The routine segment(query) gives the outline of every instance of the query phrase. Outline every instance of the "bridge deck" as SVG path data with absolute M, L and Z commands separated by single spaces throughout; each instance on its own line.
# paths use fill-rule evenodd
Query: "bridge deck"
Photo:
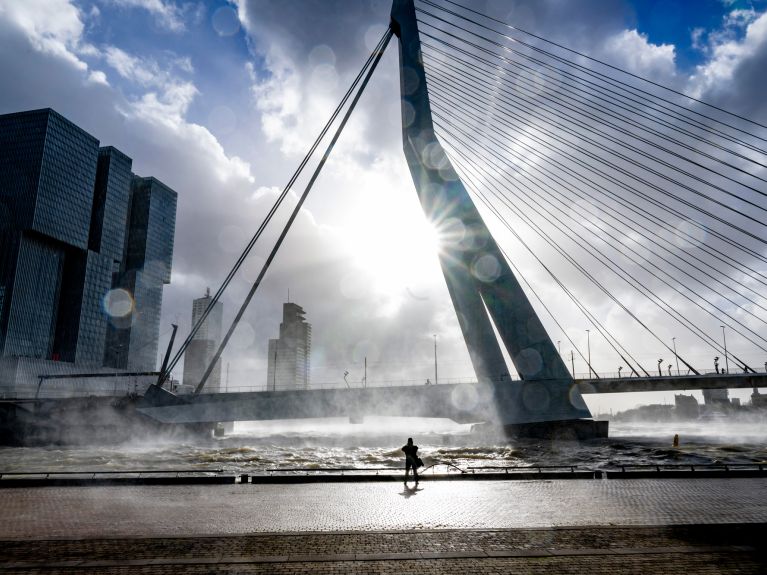
M 139 411 L 162 423 L 211 423 L 225 421 L 343 417 L 359 418 L 365 415 L 401 416 L 445 418 L 464 423 L 493 420 L 492 394 L 485 387 L 477 384 L 446 384 L 390 387 L 380 387 L 203 394 L 197 397 L 168 395 L 163 399 L 151 398 Z M 684 376 L 581 380 L 575 382 L 583 394 L 661 391 L 724 388 L 744 388 L 767 387 L 767 374 L 698 375 Z

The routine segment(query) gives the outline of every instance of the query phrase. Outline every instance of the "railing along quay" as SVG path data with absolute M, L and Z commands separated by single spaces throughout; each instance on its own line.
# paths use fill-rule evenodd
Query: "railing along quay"
M 46 471 L 0 471 L 0 488 L 47 486 L 128 485 L 236 484 L 277 484 L 402 481 L 405 471 L 403 467 L 341 467 L 325 468 L 303 467 L 254 469 L 249 473 L 227 473 L 222 469 L 173 469 Z M 596 469 L 581 468 L 576 465 L 530 465 L 526 466 L 502 465 L 467 466 L 463 469 L 447 462 L 437 462 L 422 469 L 418 476 L 429 481 L 456 480 L 526 480 L 583 479 L 588 480 L 621 479 L 725 478 L 767 477 L 767 462 L 741 463 L 681 464 L 614 464 L 608 468 Z M 445 466 L 446 472 L 438 473 L 435 468 Z
M 741 477 L 752 477 L 767 476 L 767 462 L 754 462 L 752 463 L 711 463 L 707 464 L 685 463 L 674 464 L 670 463 L 646 464 L 615 464 L 602 472 L 606 478 L 628 479 L 645 478 L 656 478 L 660 477 L 671 478 L 675 477 L 682 478 Z
M 140 470 L 93 470 L 71 471 L 0 471 L 0 487 L 53 486 L 109 484 L 157 485 L 164 484 L 220 484 L 235 483 L 237 476 L 225 474 L 223 469 L 173 469 L 151 470 L 142 469 Z

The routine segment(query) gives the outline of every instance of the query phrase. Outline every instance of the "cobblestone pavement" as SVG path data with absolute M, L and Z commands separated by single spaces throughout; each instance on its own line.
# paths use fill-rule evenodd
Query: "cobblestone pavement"
M 298 573 L 345 574 L 371 573 L 454 574 L 498 574 L 503 573 L 536 574 L 705 573 L 710 574 L 763 573 L 767 563 L 761 544 L 767 531 L 767 524 L 710 524 L 677 526 L 551 528 L 529 529 L 295 533 L 268 533 L 250 535 L 179 538 L 16 540 L 0 541 L 0 574 L 58 573 L 116 574 L 123 573 L 179 574 L 244 573 L 294 574 Z
M 66 537 L 70 538 L 215 535 L 269 532 L 428 529 L 469 529 L 612 525 L 658 525 L 712 523 L 767 523 L 767 478 L 742 478 L 738 479 L 683 479 L 435 482 L 422 481 L 417 491 L 406 490 L 401 484 L 375 483 L 267 485 L 207 485 L 9 488 L 0 489 L 0 539 Z

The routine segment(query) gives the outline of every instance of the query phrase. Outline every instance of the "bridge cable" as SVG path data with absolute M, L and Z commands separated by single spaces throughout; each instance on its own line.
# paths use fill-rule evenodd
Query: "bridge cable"
M 514 140 L 519 146 L 524 147 L 533 154 L 554 164 L 560 165 L 556 161 L 550 158 L 543 157 L 538 154 L 531 148 L 519 140 L 491 126 L 491 129 L 503 138 Z M 467 95 L 467 97 L 460 100 L 467 106 L 473 109 L 480 111 L 476 103 L 476 95 Z M 436 73 L 435 78 L 438 85 L 444 86 L 446 91 L 455 94 L 456 89 L 455 86 L 447 84 L 441 80 L 440 75 Z M 500 120 L 503 123 L 509 127 L 513 127 L 505 118 Z M 649 221 L 653 221 L 648 214 L 643 214 L 643 217 Z M 525 136 L 535 139 L 529 133 Z M 536 167 L 537 170 L 543 171 L 543 168 Z M 476 88 L 472 88 L 472 92 L 476 92 Z M 461 92 L 466 93 L 462 89 Z M 460 98 L 462 96 L 454 96 Z M 701 271 L 700 268 L 695 268 Z
M 560 287 L 587 319 L 603 336 L 608 343 L 629 367 L 633 373 L 639 377 L 639 373 L 617 348 L 616 345 L 622 349 L 639 367 L 649 378 L 649 374 L 641 365 L 620 343 L 574 294 L 540 258 L 519 235 L 493 204 L 487 198 L 481 191 L 481 187 L 477 185 L 475 179 L 469 174 L 466 166 L 474 164 L 467 157 L 455 148 L 451 146 L 457 156 L 454 160 L 461 169 L 470 185 L 470 189 L 481 201 L 530 253 Z M 549 308 L 545 304 L 521 271 L 513 262 L 503 248 L 499 246 L 503 255 L 550 315 L 562 332 L 592 371 L 590 363 L 557 320 Z
M 504 50 L 511 53 L 509 56 L 505 56 L 431 24 L 418 20 L 423 24 L 513 67 L 518 67 L 532 74 L 543 77 L 558 84 L 576 88 L 564 80 L 562 76 L 570 79 L 589 95 L 593 96 L 594 92 L 640 105 L 706 132 L 761 154 L 767 153 L 764 150 L 750 143 L 700 123 L 685 116 L 674 113 L 667 113 L 671 109 L 664 106 L 655 107 L 653 102 L 641 97 L 635 98 L 629 97 L 637 95 L 630 92 L 610 89 L 602 84 L 598 84 L 572 73 L 518 51 L 504 46 Z M 551 70 L 554 74 L 548 74 L 542 71 L 512 59 L 511 54 L 534 63 L 545 69 Z M 424 31 L 420 31 L 421 35 L 437 40 L 453 48 L 462 51 L 444 39 L 433 36 Z M 465 52 L 468 56 L 485 61 L 472 52 Z M 657 120 L 657 116 L 649 115 Z M 629 105 L 629 109 L 636 109 Z
M 592 153 L 578 150 L 583 154 L 609 167 L 658 192 L 739 232 L 761 243 L 767 244 L 767 240 L 746 230 L 675 194 L 623 168 L 612 162 Z M 629 186 L 622 181 L 562 149 L 537 137 L 532 133 L 526 132 L 527 137 L 560 154 L 576 164 L 587 167 L 590 171 L 614 183 L 625 190 L 641 197 L 645 200 L 687 220 L 688 217 L 678 212 L 672 207 L 643 193 L 636 188 Z M 723 241 L 741 249 L 753 257 L 767 262 L 767 258 L 758 252 L 738 242 L 695 220 L 689 220 L 708 233 L 716 236 Z M 538 129 L 553 140 L 568 145 L 567 141 L 560 138 L 548 130 Z M 507 118 L 503 119 L 507 122 L 511 120 Z
M 622 181 L 616 178 L 585 161 L 530 134 L 525 134 L 544 146 L 562 155 L 575 164 L 579 165 L 635 195 L 666 212 L 682 218 L 692 226 L 740 250 L 754 258 L 767 263 L 767 257 L 743 244 L 736 241 L 705 224 L 678 211 L 672 206 L 642 192 L 638 188 L 629 186 Z M 618 195 L 591 179 L 586 178 L 590 183 L 620 203 L 622 197 Z M 717 218 L 712 214 L 672 194 L 671 198 L 712 218 Z M 695 243 L 699 243 L 696 238 L 682 231 L 683 234 Z M 755 270 L 747 268 L 753 272 L 763 277 L 767 277 Z M 574 174 L 571 169 L 563 166 L 560 168 Z M 629 203 L 641 210 L 637 205 L 630 202 Z M 713 248 L 717 252 L 724 256 L 725 254 Z M 649 185 L 645 180 L 641 182 Z M 720 220 L 726 224 L 725 220 Z
M 507 79 L 508 69 L 475 55 L 477 61 L 494 71 L 485 76 L 513 87 L 519 87 L 520 82 L 530 86 L 534 92 L 540 94 L 542 99 L 558 103 L 562 107 L 574 110 L 603 124 L 614 128 L 614 126 L 596 114 L 601 114 L 632 126 L 666 141 L 677 145 L 706 158 L 763 181 L 764 179 L 748 171 L 688 144 L 677 138 L 672 137 L 646 124 L 633 119 L 629 116 L 615 111 L 615 107 L 625 110 L 634 115 L 670 129 L 699 142 L 716 148 L 741 160 L 752 163 L 761 168 L 767 168 L 767 163 L 763 163 L 716 142 L 652 116 L 645 115 L 633 108 L 620 105 L 610 100 L 600 97 L 594 98 L 608 104 L 598 106 L 588 100 L 581 98 L 579 92 L 570 89 L 567 83 L 562 83 L 561 91 L 568 95 L 560 96 L 539 80 L 527 78 L 529 73 L 520 64 L 523 73 L 517 73 L 514 80 Z M 446 51 L 425 42 L 421 44 L 465 66 L 474 72 L 476 66 Z M 574 106 L 573 102 L 577 102 L 590 109 L 594 112 L 587 112 L 582 108 Z M 456 66 L 442 62 L 454 70 L 463 70 L 466 75 L 470 72 Z M 453 46 L 445 41 L 445 45 Z
M 530 220 L 531 222 L 530 218 L 526 216 L 515 210 L 512 205 L 505 202 L 504 202 L 507 207 L 516 213 L 520 217 L 524 220 L 528 222 L 528 224 L 536 230 L 538 234 L 542 237 L 564 257 L 569 261 L 578 269 L 589 279 L 612 299 L 622 307 L 629 313 L 638 320 L 638 318 L 629 312 L 626 307 L 622 305 L 603 285 L 602 283 L 597 280 L 579 264 L 560 247 L 559 246 L 546 232 L 542 231 L 540 227 L 533 223 L 531 225 Z M 636 284 L 632 284 L 626 277 L 622 276 L 616 272 L 616 275 L 623 280 L 643 294 L 654 303 L 663 309 L 663 307 L 655 300 L 659 298 L 650 292 L 648 292 L 642 289 L 640 289 L 639 285 L 642 285 L 637 282 Z M 621 270 L 627 275 L 633 279 L 635 279 L 631 275 L 627 273 L 625 269 L 618 265 L 610 258 L 609 257 L 604 255 L 601 251 L 597 249 L 596 251 L 598 252 L 609 261 L 616 267 Z M 470 137 L 467 133 L 462 130 L 459 129 L 448 120 L 445 120 L 449 123 L 454 130 L 457 129 L 462 133 L 468 137 Z M 664 344 L 657 335 L 653 332 L 647 328 L 651 333 L 657 339 L 666 347 L 668 347 L 665 343 Z M 693 303 L 702 309 L 704 309 L 704 311 L 709 311 L 704 308 L 703 308 L 696 302 L 692 300 L 689 300 Z M 444 120 L 443 117 L 438 114 L 436 114 L 437 116 L 440 120 Z M 648 293 L 649 293 L 655 297 L 656 299 L 650 298 L 647 294 Z M 736 329 L 731 326 L 730 326 L 733 330 L 744 335 Z M 612 267 L 608 266 L 607 267 L 613 271 L 615 270 Z M 753 343 L 759 347 L 759 345 L 755 342 L 749 339 Z M 455 146 L 451 144 L 451 148 L 455 150 Z M 457 138 L 451 132 L 451 137 Z M 467 146 L 464 141 L 462 145 Z M 733 355 L 728 352 L 729 357 Z M 515 196 L 519 199 L 522 199 L 518 197 L 520 196 Z M 670 315 L 674 316 L 674 312 Z M 590 242 L 586 242 L 588 243 L 593 246 Z M 675 310 L 671 309 L 672 313 Z M 668 313 L 669 310 L 664 310 Z M 688 329 L 692 329 L 688 326 L 687 325 Z M 733 357 L 733 359 L 738 359 L 734 357 Z M 684 326 L 684 322 L 679 322 L 683 323 Z M 689 297 L 686 299 L 690 299 Z M 693 323 L 693 327 L 695 327 Z M 696 334 L 699 335 L 700 337 L 700 334 Z M 695 333 L 695 331 L 692 332 Z M 684 295 L 686 294 L 681 294 Z
M 588 117 L 590 117 L 599 121 L 599 119 L 592 115 L 585 113 L 584 112 L 582 109 L 577 109 L 577 112 L 579 112 L 587 116 Z M 682 146 L 683 148 L 685 144 L 681 143 L 683 142 L 679 142 L 676 140 L 669 140 Z M 541 129 L 540 126 L 535 124 L 531 122 L 529 122 L 528 125 L 532 124 L 534 126 L 540 130 Z M 624 142 L 620 140 L 618 140 L 616 141 L 622 145 L 626 146 L 628 145 Z M 583 136 L 583 134 L 581 133 L 577 133 L 577 132 L 573 135 L 577 135 L 577 136 L 582 138 Z M 682 155 L 677 155 L 682 159 L 688 160 L 686 159 L 689 159 Z M 575 111 L 572 107 L 567 106 L 563 106 L 566 108 Z M 701 167 L 705 169 L 707 169 L 707 166 L 698 165 Z M 440 28 L 432 26 L 438 30 L 442 31 L 444 33 Z M 567 142 L 567 140 L 563 139 L 562 140 L 558 140 L 558 141 Z M 702 299 L 708 303 L 710 304 L 710 302 L 707 302 L 709 301 L 704 299 L 706 298 L 700 298 Z M 568 116 L 567 115 L 568 119 L 572 120 L 572 116 Z M 736 195 L 733 196 L 739 199 L 743 199 Z M 654 132 L 654 135 L 661 135 L 657 132 Z M 606 136 L 607 135 L 603 133 L 602 131 L 600 135 Z M 435 40 L 440 41 L 442 40 L 440 39 L 434 38 Z M 647 167 L 640 164 L 641 167 L 647 168 Z M 562 115 L 558 114 L 557 113 L 558 117 L 562 117 Z M 607 125 L 613 128 L 615 127 L 608 124 Z M 727 207 L 729 209 L 731 208 L 728 206 L 724 206 L 723 204 L 723 207 Z M 715 172 L 719 175 L 724 175 L 717 172 Z M 741 183 L 739 182 L 737 182 L 737 180 L 731 180 L 734 181 L 737 183 Z M 472 96 L 471 101 L 474 101 L 474 99 Z M 615 138 L 611 141 L 616 142 Z M 665 150 L 672 153 L 673 153 L 673 151 Z M 537 117 L 541 118 L 541 116 L 539 114 Z M 699 271 L 701 270 L 699 268 L 695 268 Z M 453 105 L 454 105 L 454 102 L 449 103 Z M 636 263 L 636 261 L 632 259 L 633 262 Z M 695 303 L 700 306 L 697 302 L 692 302 Z M 522 100 L 525 101 L 529 102 L 529 100 Z M 548 121 L 548 123 L 553 123 L 550 121 Z M 554 123 L 554 125 L 560 125 L 555 123 Z M 653 253 L 656 255 L 658 255 L 654 252 L 651 253 Z M 642 268 L 645 269 L 646 271 L 650 271 L 648 270 L 646 270 L 646 268 Z M 670 285 L 666 282 L 663 283 L 665 283 L 668 285 Z M 530 111 L 528 107 L 527 111 Z M 500 135 L 504 136 L 506 135 L 502 134 Z M 609 139 L 609 136 L 607 136 L 607 139 Z M 600 160 L 602 159 L 598 158 L 596 159 Z M 694 192 L 696 191 L 694 190 L 690 190 Z M 612 261 L 611 258 L 609 261 L 613 262 Z M 696 293 L 692 290 L 689 290 L 694 292 L 692 293 Z M 753 342 L 751 343 L 756 343 L 752 341 L 754 340 L 750 340 Z M 593 134 L 593 132 L 595 131 L 591 130 Z M 733 300 L 729 300 L 733 303 L 735 303 L 731 301 Z M 475 96 L 476 96 L 476 94 L 472 95 Z M 432 16 L 434 15 L 428 14 Z M 471 32 L 467 30 L 467 32 Z M 451 79 L 455 79 L 454 77 Z M 573 133 L 572 131 L 569 133 Z M 646 139 L 645 142 L 646 143 L 647 143 Z M 555 149 L 559 149 L 557 148 L 555 147 Z M 730 166 L 728 167 L 732 167 L 734 166 Z M 691 276 L 689 277 L 693 277 L 695 276 Z M 632 124 L 635 125 L 636 127 L 636 124 Z M 474 84 L 471 85 L 474 86 Z M 689 275 L 689 274 L 690 273 L 686 274 Z M 590 128 L 585 128 L 588 129 Z M 605 220 L 600 220 L 603 221 Z M 668 260 L 663 260 L 666 261 Z M 741 295 L 743 294 L 738 294 Z M 739 330 L 734 330 L 737 331 Z M 602 123 L 604 123 L 603 121 Z M 594 157 L 593 155 L 592 157 Z M 735 169 L 737 169 L 736 167 Z M 635 251 L 634 253 L 636 253 Z M 655 275 L 654 273 L 653 275 Z M 657 277 L 656 275 L 655 277 Z M 660 279 L 659 277 L 658 279 Z M 720 311 L 722 311 L 721 309 Z M 465 92 L 464 93 L 465 95 Z M 486 121 L 485 122 L 486 124 Z M 662 138 L 662 135 L 661 136 Z M 625 256 L 625 253 L 624 254 Z
M 616 267 L 622 271 L 624 275 L 619 274 L 609 265 L 589 251 L 584 248 L 580 243 L 576 242 L 576 245 L 582 246 L 582 249 L 591 255 L 612 271 L 621 279 L 630 285 L 662 309 L 674 317 L 684 325 L 687 324 L 688 329 L 692 329 L 688 326 L 691 325 L 698 331 L 697 335 L 701 337 L 702 331 L 690 321 L 682 316 L 657 296 L 644 287 L 640 289 L 641 283 L 623 268 L 617 264 L 610 258 L 588 241 L 583 239 L 579 234 L 572 232 L 584 242 L 590 245 L 592 249 L 601 255 L 611 263 L 615 267 Z M 519 211 L 506 201 L 502 200 L 505 205 L 516 214 L 534 228 L 535 231 L 553 247 L 566 259 L 585 275 L 612 299 L 612 295 L 602 286 L 601 282 L 599 282 L 578 263 L 562 248 L 558 245 L 559 244 L 538 226 L 530 223 L 531 221 L 529 217 L 525 215 L 521 215 Z M 675 290 L 698 307 L 710 314 L 712 313 L 698 303 L 687 296 L 683 293 Z M 448 120 L 446 120 L 450 127 L 460 132 L 465 136 L 473 139 L 468 133 L 458 128 Z M 740 331 L 728 324 L 727 325 L 732 329 L 756 345 L 756 346 L 761 348 L 761 346 L 746 336 Z M 469 146 L 462 140 L 461 140 L 451 133 L 450 137 L 458 139 L 465 146 Z M 661 278 L 657 278 L 657 276 L 639 264 L 640 266 L 661 281 L 663 281 Z M 514 195 L 518 199 L 530 207 L 524 200 L 515 194 Z M 445 110 L 437 104 L 436 108 Z M 451 144 L 451 148 L 455 150 L 455 145 Z M 761 339 L 765 339 L 757 334 L 755 335 Z M 439 114 L 436 114 L 438 118 L 443 119 Z M 704 336 L 712 341 L 712 337 Z M 674 288 L 666 282 L 663 282 L 670 287 Z M 735 320 L 737 324 L 743 327 L 740 323 Z M 711 303 L 704 299 L 708 304 L 713 305 Z M 753 333 L 753 331 L 747 328 L 744 328 Z M 732 317 L 725 313 L 727 312 L 722 312 L 729 317 Z M 680 321 L 680 317 L 685 321 Z M 507 189 L 510 189 L 506 186 L 503 186 Z M 628 279 L 630 277 L 633 282 Z M 569 236 L 572 241 L 572 236 Z M 667 308 L 663 306 L 668 306 L 668 310 Z M 535 208 L 532 208 L 535 212 Z M 540 213 L 537 210 L 536 213 Z M 561 220 L 557 220 L 561 223 Z M 662 303 L 658 303 L 659 300 Z M 729 352 L 727 355 L 731 355 Z
M 758 139 L 766 141 L 764 138 L 695 111 L 684 107 L 672 101 L 582 65 L 514 37 L 509 36 L 496 30 L 427 0 L 419 0 L 422 2 L 477 26 L 495 33 L 513 42 L 526 47 L 533 51 L 543 54 L 561 63 L 583 70 L 587 75 L 600 77 L 603 81 L 608 80 L 674 105 L 687 111 Z M 445 0 L 452 4 L 491 20 L 545 42 L 612 69 L 703 105 L 767 130 L 765 125 L 694 97 L 620 68 L 521 29 L 477 11 L 467 8 L 449 0 Z M 422 8 L 416 11 L 425 12 Z
M 561 91 L 568 94 L 567 101 L 576 101 L 597 112 L 618 119 L 663 138 L 666 136 L 643 123 L 633 120 L 626 115 L 613 111 L 617 108 L 660 125 L 731 155 L 760 167 L 767 167 L 767 164 L 761 162 L 705 137 L 658 118 L 637 107 L 617 103 L 615 98 L 610 99 L 597 94 L 605 94 L 599 91 L 586 93 L 604 103 L 598 107 L 590 101 L 582 98 L 583 89 L 578 89 L 561 78 L 541 71 L 511 59 L 506 58 L 506 62 L 512 68 L 519 68 L 515 79 L 532 85 L 540 92 L 555 95 L 546 84 L 539 83 L 541 78 L 557 83 Z M 485 59 L 475 54 L 460 49 L 446 41 L 442 40 L 443 44 L 468 55 L 478 62 L 494 70 L 492 76 L 513 86 L 513 82 L 496 74 L 509 72 L 509 69 Z M 426 42 L 421 44 L 447 57 L 462 63 L 471 69 L 475 69 L 475 65 L 468 62 L 447 51 L 441 49 Z M 764 155 L 767 151 L 754 147 L 723 134 L 715 135 Z M 532 75 L 533 81 L 527 78 Z
M 476 93 L 477 89 L 473 84 L 470 89 L 473 93 L 468 95 L 465 90 L 460 90 L 461 94 L 467 97 L 461 99 L 462 104 L 481 113 L 487 111 L 487 105 L 483 111 L 476 104 L 476 102 L 481 100 Z M 697 266 L 684 261 L 689 265 L 701 273 L 709 277 L 718 283 L 729 289 L 733 288 L 725 284 L 717 277 L 706 272 Z M 436 74 L 437 83 L 445 87 L 446 91 L 455 93 L 454 88 L 459 89 L 447 82 L 443 82 L 440 74 Z M 764 310 L 767 311 L 767 309 L 762 306 L 757 302 L 739 293 L 733 289 L 733 291 L 750 302 Z M 503 138 L 509 138 L 508 134 L 502 132 L 491 126 L 490 129 L 497 133 L 497 134 Z M 667 263 L 673 267 L 686 274 L 687 272 L 664 258 L 661 258 Z M 558 180 L 565 188 L 570 189 L 570 188 L 563 180 Z M 506 148 L 506 151 L 516 155 L 512 148 Z M 647 248 L 646 249 L 655 255 L 658 256 L 660 255 Z M 737 303 L 723 296 L 724 297 L 733 304 L 738 305 Z M 606 221 L 599 216 L 594 214 L 593 214 L 602 221 Z M 629 235 L 624 233 L 625 236 L 631 239 Z M 525 160 L 521 160 L 527 164 L 530 163 Z M 541 170 L 536 165 L 535 170 Z M 762 319 L 753 314 L 755 318 Z M 698 281 L 694 276 L 689 276 Z M 748 313 L 752 313 L 744 308 L 743 308 Z M 680 256 L 676 256 L 681 260 Z M 460 98 L 462 96 L 456 96 Z
M 370 64 L 364 78 L 359 87 L 317 166 L 266 260 L 250 290 L 202 377 L 194 392 L 195 396 L 199 394 L 213 370 L 262 281 L 306 199 L 356 106 L 385 51 L 393 34 L 392 29 L 388 28 L 384 35 L 380 48 L 374 51 L 375 57 Z
M 473 178 L 469 177 L 474 193 L 494 214 L 504 225 L 544 268 L 555 281 L 574 302 L 589 320 L 600 332 L 634 373 L 638 375 L 631 364 L 611 342 L 611 339 L 632 358 L 647 376 L 652 377 L 639 363 L 601 323 L 574 295 L 541 260 L 521 237 L 480 190 L 480 187 Z M 671 352 L 676 353 L 667 344 L 623 304 L 608 289 L 583 267 L 573 260 L 569 259 L 565 251 L 537 225 L 526 221 L 525 217 L 507 203 L 503 202 L 506 207 L 527 223 L 548 243 L 612 300 Z M 464 159 L 467 164 L 460 160 L 456 162 L 466 172 L 466 165 L 472 163 L 450 143 L 450 148 L 460 157 Z M 679 355 L 675 354 L 690 370 L 697 374 L 699 373 Z M 717 344 L 712 340 L 712 345 Z M 701 336 L 693 331 L 695 335 Z
M 653 107 L 651 102 L 641 99 L 632 98 L 625 93 L 607 88 L 600 84 L 596 84 L 580 77 L 534 59 L 535 63 L 540 63 L 543 68 L 553 70 L 552 75 L 543 71 L 478 45 L 458 36 L 446 32 L 439 28 L 432 26 L 431 27 L 500 61 L 512 68 L 518 68 L 527 74 L 543 78 L 560 86 L 565 86 L 579 92 L 602 101 L 610 107 L 617 106 L 622 109 L 631 111 L 637 115 L 654 121 L 662 125 L 674 129 L 674 125 L 663 121 L 653 114 L 649 114 L 648 110 L 652 110 L 700 130 L 758 153 L 764 155 L 767 151 L 742 140 L 733 137 L 728 134 L 714 130 L 707 126 L 693 121 L 686 117 L 668 113 Z M 446 40 L 421 31 L 420 35 L 430 38 L 463 54 L 492 67 L 507 71 L 507 68 L 491 62 L 472 52 L 467 51 L 454 45 Z M 623 105 L 616 101 L 630 102 L 646 108 L 637 108 L 629 104 Z M 704 139 L 705 142 L 715 145 L 712 139 Z M 563 76 L 571 78 L 573 83 L 564 80 Z M 517 51 L 513 51 L 517 56 L 526 57 Z
M 756 281 L 764 284 L 767 277 L 754 269 L 739 263 L 740 267 L 733 265 L 730 260 L 725 258 L 726 254 L 714 248 L 710 249 L 691 235 L 655 218 L 650 218 L 642 208 L 605 188 L 592 179 L 575 172 L 553 159 L 539 154 L 536 149 L 525 144 L 523 140 L 517 139 L 506 133 L 507 138 L 515 141 L 518 146 L 525 147 L 529 153 L 557 166 L 560 170 L 565 171 L 582 181 L 600 189 L 604 193 L 610 195 L 617 202 L 630 211 L 640 216 L 675 236 L 686 241 L 691 239 L 690 243 L 716 259 L 742 272 Z M 581 188 L 576 188 L 590 199 L 587 199 L 577 193 L 576 196 L 595 206 L 599 204 L 603 210 L 612 211 L 618 211 Z M 623 214 L 628 219 L 659 239 L 670 245 L 675 245 L 666 239 Z M 734 280 L 738 284 L 761 297 L 761 293 L 741 282 Z M 539 170 L 537 163 L 531 163 L 522 156 L 518 156 L 520 160 L 529 165 L 534 169 Z M 714 267 L 693 255 L 691 256 L 697 261 L 712 268 Z M 424 52 L 425 62 L 431 61 L 431 56 Z M 463 75 L 478 81 L 476 76 L 465 74 Z M 627 226 L 635 231 L 637 229 Z M 558 180 L 564 184 L 564 180 Z
M 619 131 L 616 125 L 594 114 L 572 104 L 572 97 L 564 98 L 550 92 L 540 85 L 533 84 L 532 88 L 538 93 L 540 99 L 552 102 L 556 107 L 520 97 L 517 92 L 501 89 L 500 91 L 515 99 L 534 105 L 541 105 L 550 110 L 553 115 L 561 119 L 572 121 L 574 117 L 566 112 L 557 111 L 562 108 L 583 116 L 620 133 L 625 134 L 642 143 L 647 144 L 671 156 L 685 161 L 741 186 L 765 196 L 766 193 L 737 179 L 691 159 L 683 154 L 657 144 L 654 140 L 646 138 L 624 128 Z M 600 110 L 604 114 L 630 125 L 637 126 L 657 137 L 743 174 L 766 183 L 767 180 L 748 171 L 688 144 L 677 138 L 672 137 L 614 114 Z M 575 123 L 583 126 L 585 130 L 603 136 L 608 140 L 618 144 L 656 162 L 704 183 L 708 182 L 674 167 L 657 157 L 637 149 L 624 141 L 610 136 L 602 131 L 576 121 Z M 449 64 L 443 64 L 459 75 L 477 76 Z M 509 80 L 491 73 L 490 78 L 506 84 L 511 84 Z M 525 84 L 532 83 L 525 78 L 520 77 L 516 78 Z M 540 114 L 535 115 L 550 124 L 548 117 L 542 118 Z M 762 167 L 767 168 L 767 164 L 756 163 Z M 550 94 L 549 98 L 540 94 Z
M 641 168 L 689 192 L 704 198 L 757 224 L 767 227 L 767 223 L 734 208 L 690 186 L 640 162 L 630 157 L 615 151 L 610 147 L 598 144 L 592 139 L 569 128 L 565 125 L 548 120 L 548 123 L 571 135 L 584 139 L 605 152 L 633 165 Z M 643 157 L 651 159 L 670 169 L 722 193 L 763 211 L 767 212 L 766 208 L 712 182 L 665 161 L 626 143 L 611 137 L 605 137 L 609 140 L 617 143 Z M 669 150 L 655 144 L 656 147 L 679 158 L 683 158 L 697 166 L 723 177 L 721 173 Z M 767 198 L 767 193 L 744 183 L 735 181 L 742 186 Z M 531 126 L 542 129 L 538 123 L 528 122 Z M 534 117 L 540 118 L 540 114 L 532 113 Z M 596 130 L 586 127 L 588 131 L 594 132 Z M 563 138 L 564 142 L 570 143 L 570 141 Z M 435 28 L 444 33 L 440 28 Z M 423 24 L 429 26 L 428 22 Z
M 765 307 L 745 295 L 741 294 L 729 285 L 724 282 L 717 276 L 712 275 L 699 267 L 685 260 L 670 250 L 663 248 L 677 258 L 697 271 L 713 280 L 715 282 L 720 284 L 725 288 L 732 291 L 736 294 L 763 310 L 767 312 L 767 307 Z M 693 276 L 688 272 L 648 247 L 644 246 L 625 232 L 622 232 L 625 237 L 635 242 L 642 247 L 674 268 L 687 275 L 699 283 L 703 284 L 697 277 Z M 750 315 L 766 324 L 767 321 L 750 311 L 720 292 L 713 290 L 716 293 L 731 303 L 737 306 Z M 550 171 L 532 165 L 533 169 L 539 171 L 546 172 L 549 178 L 558 182 L 566 189 L 572 190 L 568 183 L 561 179 L 550 175 Z M 461 99 L 462 104 L 480 112 L 479 108 L 472 103 L 478 100 L 472 97 L 471 101 L 467 100 Z M 519 159 L 526 164 L 530 164 L 516 153 L 512 147 L 504 146 L 505 152 L 511 154 Z M 530 175 L 528 171 L 520 171 L 521 176 L 529 179 L 534 177 Z M 590 214 L 606 224 L 607 223 L 600 215 L 589 212 Z M 438 84 L 443 84 L 448 92 L 452 92 L 453 90 L 442 83 L 437 74 Z M 491 127 L 494 132 L 498 133 L 501 137 L 507 137 L 507 135 Z M 539 185 L 540 190 L 547 190 L 548 195 L 552 193 L 543 186 Z M 604 232 L 615 239 L 607 230 L 599 228 Z M 651 239 L 640 232 L 638 233 L 647 239 Z M 635 231 L 634 227 L 626 226 Z M 561 192 L 555 192 L 553 193 L 561 194 Z M 648 261 L 643 256 L 639 256 Z M 535 181 L 539 181 L 536 177 Z M 663 273 L 667 273 L 662 269 Z M 660 236 L 655 235 L 660 239 Z
M 248 256 L 294 184 L 348 100 L 375 56 L 382 48 L 386 35 L 385 33 L 380 40 L 323 128 L 307 152 L 267 214 L 257 230 L 241 253 L 233 266 L 183 343 L 158 379 L 158 385 L 162 385 L 179 361 L 201 327 Z

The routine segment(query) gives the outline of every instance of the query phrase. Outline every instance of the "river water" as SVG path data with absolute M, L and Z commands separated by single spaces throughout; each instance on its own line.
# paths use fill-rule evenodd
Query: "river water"
M 471 432 L 470 427 L 439 420 L 417 420 L 401 418 L 366 418 L 365 423 L 354 425 L 342 420 L 286 423 L 238 423 L 230 436 L 206 440 L 192 439 L 169 442 L 127 442 L 118 446 L 0 448 L 0 472 L 19 471 L 55 471 L 217 469 L 230 473 L 262 473 L 272 469 L 401 468 L 403 464 L 402 445 L 412 436 L 427 467 L 432 466 L 437 472 L 486 466 L 572 465 L 589 469 L 604 469 L 627 464 L 695 464 L 767 462 L 767 425 L 760 423 L 719 422 L 715 425 L 692 422 L 646 423 L 611 423 L 609 439 L 583 442 L 528 440 L 511 440 Z M 680 448 L 672 448 L 674 433 L 680 436 Z

